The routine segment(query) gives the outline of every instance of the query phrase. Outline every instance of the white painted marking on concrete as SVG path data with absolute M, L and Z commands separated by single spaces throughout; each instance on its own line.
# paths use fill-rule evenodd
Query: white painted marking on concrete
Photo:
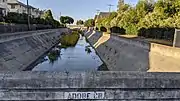
M 64 99 L 93 99 L 91 100 L 96 99 L 104 99 L 105 97 L 105 92 L 65 92 L 64 95 Z

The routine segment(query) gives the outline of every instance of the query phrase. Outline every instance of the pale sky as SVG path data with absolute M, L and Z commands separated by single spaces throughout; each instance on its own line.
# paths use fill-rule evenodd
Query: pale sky
M 29 4 L 37 8 L 44 9 L 51 9 L 55 18 L 59 18 L 61 12 L 62 17 L 63 16 L 65 15 L 73 17 L 75 20 L 82 19 L 84 20 L 89 18 L 93 18 L 96 13 L 96 11 L 97 9 L 101 11 L 108 11 L 109 9 L 108 4 L 110 4 L 115 5 L 111 9 L 115 11 L 117 8 L 118 0 L 29 0 Z M 132 4 L 136 4 L 138 0 L 125 0 L 126 3 Z M 26 0 L 19 0 L 21 1 L 25 3 L 26 3 Z

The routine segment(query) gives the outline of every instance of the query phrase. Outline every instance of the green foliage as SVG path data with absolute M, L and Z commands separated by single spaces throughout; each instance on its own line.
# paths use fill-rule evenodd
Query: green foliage
M 55 63 L 53 62 L 59 59 L 58 58 L 60 55 L 60 50 L 53 50 L 48 53 L 48 57 L 51 63 Z
M 51 10 L 47 10 L 42 17 L 45 21 L 47 25 L 48 24 L 51 25 L 55 28 L 59 27 L 60 25 L 59 21 L 58 21 L 53 18 L 52 11 Z
M 76 25 L 83 25 L 84 23 L 84 21 L 82 20 L 78 20 L 76 23 Z
M 61 23 L 66 25 L 67 24 L 73 24 L 74 23 L 74 19 L 68 16 L 62 16 L 61 15 L 60 20 Z
M 120 27 L 115 26 L 110 28 L 111 33 L 118 33 L 122 35 L 123 35 L 127 32 L 126 31 L 124 28 L 120 28 Z
M 23 13 L 24 14 L 13 13 L 15 12 L 9 12 L 7 16 L 5 18 L 6 22 L 12 23 L 25 24 L 27 23 L 27 14 Z
M 61 39 L 61 43 L 62 47 L 68 47 L 75 46 L 78 41 L 80 36 L 79 37 L 79 32 L 77 31 L 73 31 L 72 33 L 64 34 Z
M 146 31 L 147 33 L 145 34 L 152 34 L 150 35 L 143 35 L 146 36 L 156 38 L 163 38 L 168 39 L 172 38 L 172 37 L 174 33 L 172 33 L 174 31 L 169 30 L 163 31 L 165 30 L 159 30 L 162 32 L 154 31 L 153 34 L 149 33 L 149 29 L 154 29 L 152 30 L 159 29 L 163 29 L 180 28 L 180 0 L 139 0 L 135 7 L 127 4 L 120 3 L 118 6 L 118 10 L 116 15 L 113 11 L 112 14 L 108 17 L 99 19 L 96 21 L 96 25 L 99 29 L 102 25 L 103 26 L 107 28 L 111 28 L 115 26 L 120 28 L 121 29 L 125 29 L 126 34 L 133 34 L 138 35 L 141 31 L 139 30 L 148 30 Z M 119 31 L 114 31 L 117 32 Z
M 84 22 L 84 26 L 89 27 L 94 27 L 95 25 L 95 21 L 93 19 L 89 19 Z
M 97 26 L 99 29 L 102 25 L 103 26 L 107 28 L 110 28 L 111 26 L 111 21 L 115 18 L 116 18 L 118 14 L 116 12 L 112 12 L 109 17 L 105 18 L 98 19 L 96 27 Z
M 103 26 L 101 26 L 100 29 L 100 31 L 105 32 L 107 32 L 107 28 Z
M 147 29 L 143 28 L 141 30 L 140 28 L 138 35 L 139 33 L 139 36 L 147 37 L 147 38 L 162 39 L 171 40 L 172 41 L 174 37 L 174 34 L 171 34 L 175 32 L 175 29 L 173 28 L 151 28 Z
M 48 10 L 44 13 L 43 18 L 51 22 L 51 20 L 52 22 L 54 18 L 53 17 L 51 10 Z
M 33 24 L 39 24 L 48 25 L 52 25 L 53 28 L 57 28 L 57 27 L 61 26 L 59 22 L 60 21 L 58 21 L 53 18 L 51 10 L 47 10 L 41 19 L 39 16 L 38 18 L 34 18 L 30 17 L 30 23 Z M 27 24 L 28 19 L 28 15 L 24 13 L 22 14 L 11 12 L 9 12 L 7 16 L 5 18 L 5 22 L 10 23 L 23 24 Z

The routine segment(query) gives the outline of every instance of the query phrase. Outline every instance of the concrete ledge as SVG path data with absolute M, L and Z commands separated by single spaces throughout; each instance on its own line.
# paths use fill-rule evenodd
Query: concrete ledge
M 18 72 L 12 73 L 8 72 L 10 73 L 0 73 L 0 80 L 1 80 L 0 84 L 0 88 L 3 89 L 7 88 L 16 89 L 41 89 L 47 88 L 51 89 L 56 88 L 62 89 L 67 88 L 121 88 L 125 89 L 140 88 L 142 89 L 147 88 L 165 89 L 164 88 L 169 89 L 176 88 L 180 88 L 180 74 L 176 73 L 150 73 L 130 72 L 72 72 L 68 73 L 60 72 L 62 73 L 52 72 Z
M 100 91 L 105 92 L 105 96 L 104 100 L 107 99 L 136 100 L 138 99 L 143 100 L 157 100 L 155 99 L 162 100 L 166 100 L 170 101 L 180 99 L 180 74 L 176 73 L 157 73 L 123 72 L 70 72 L 68 73 L 62 72 L 16 72 L 12 73 L 12 72 L 6 73 L 0 73 L 0 99 L 7 100 L 12 100 L 12 98 L 19 100 L 53 100 L 64 99 L 64 92 L 89 92 Z

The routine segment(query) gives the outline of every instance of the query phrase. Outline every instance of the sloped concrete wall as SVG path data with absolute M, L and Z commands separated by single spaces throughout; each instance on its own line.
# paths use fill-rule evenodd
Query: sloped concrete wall
M 59 39 L 62 32 L 65 32 L 69 30 L 65 29 L 55 29 L 53 30 L 45 30 L 41 32 L 37 31 L 33 32 L 23 32 L 27 34 L 19 33 L 14 33 L 6 35 L 1 36 L 0 39 L 0 71 L 21 71 L 25 69 L 28 66 L 42 55 L 58 42 Z
M 85 33 L 85 34 L 91 45 L 93 45 L 97 52 L 101 58 L 106 64 L 110 70 L 115 71 L 140 71 L 159 72 L 180 72 L 180 61 L 179 63 L 180 57 L 180 49 L 162 45 L 151 43 L 146 42 L 141 40 L 131 39 L 126 38 L 110 34 L 104 34 L 100 32 L 90 30 Z

